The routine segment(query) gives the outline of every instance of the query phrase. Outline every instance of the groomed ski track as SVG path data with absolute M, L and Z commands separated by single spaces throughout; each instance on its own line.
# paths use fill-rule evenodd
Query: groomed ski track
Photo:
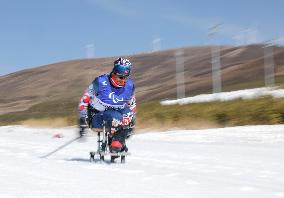
M 47 158 L 39 158 L 77 136 L 77 128 L 42 129 L 19 126 L 10 126 L 0 127 L 0 197 L 97 197 L 101 198 L 112 197 L 128 198 L 132 197 L 175 198 L 228 198 L 263 198 L 284 197 L 284 125 L 274 125 L 272 126 L 250 126 L 202 130 L 174 130 L 158 133 L 148 130 L 147 133 L 135 135 L 128 141 L 128 146 L 132 155 L 126 157 L 126 164 L 94 163 L 89 163 L 89 151 L 96 149 L 96 138 L 90 135 L 85 142 L 77 141 L 57 152 Z M 63 138 L 54 138 L 54 134 L 60 134 Z

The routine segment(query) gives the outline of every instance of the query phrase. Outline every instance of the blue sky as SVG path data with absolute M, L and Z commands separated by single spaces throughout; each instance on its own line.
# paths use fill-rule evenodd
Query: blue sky
M 0 76 L 16 71 L 66 60 L 79 59 L 88 57 L 106 57 L 152 51 L 154 38 L 160 40 L 159 45 L 156 45 L 156 49 L 165 49 L 188 46 L 205 45 L 209 43 L 216 43 L 232 45 L 237 45 L 260 42 L 284 35 L 284 26 L 282 21 L 284 17 L 284 1 L 280 0 L 261 1 L 253 0 L 237 0 L 233 1 L 227 0 L 201 0 L 197 1 L 187 0 L 178 0 L 174 1 L 166 0 L 52 0 L 46 1 L 36 0 L 0 0 Z M 211 40 L 208 36 L 208 29 L 214 25 L 221 23 L 220 30 Z

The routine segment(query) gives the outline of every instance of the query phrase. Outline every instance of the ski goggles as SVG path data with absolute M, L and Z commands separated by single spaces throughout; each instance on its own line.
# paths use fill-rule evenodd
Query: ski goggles
M 129 78 L 129 76 L 123 75 L 116 73 L 115 72 L 115 77 L 116 77 L 122 80 L 125 80 Z

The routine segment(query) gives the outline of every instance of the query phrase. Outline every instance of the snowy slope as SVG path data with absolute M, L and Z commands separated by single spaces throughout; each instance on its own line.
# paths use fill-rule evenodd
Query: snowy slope
M 193 103 L 207 102 L 220 101 L 228 101 L 238 99 L 252 99 L 264 96 L 271 96 L 274 98 L 284 98 L 284 89 L 277 89 L 276 87 L 272 87 L 268 88 L 264 87 L 262 88 L 247 89 L 235 91 L 225 92 L 210 94 L 205 94 L 197 95 L 192 97 L 188 97 L 175 100 L 166 100 L 161 102 L 162 105 L 174 105 L 178 104 L 181 105 Z
M 12 126 L 0 127 L 0 197 L 96 197 L 103 198 L 107 197 L 124 198 L 136 197 L 171 198 L 186 198 L 190 197 L 197 198 L 241 198 L 263 198 L 284 197 L 284 125 L 276 125 L 272 126 L 252 126 L 216 129 L 202 130 L 179 130 L 160 133 L 148 133 L 136 135 L 127 142 L 132 155 L 127 157 L 126 164 L 90 163 L 88 152 L 96 147 L 95 137 L 88 137 L 87 142 L 75 142 L 62 150 L 45 159 L 40 158 L 76 136 L 76 128 L 46 129 L 35 129 L 18 126 Z M 61 133 L 64 138 L 52 138 L 55 133 Z

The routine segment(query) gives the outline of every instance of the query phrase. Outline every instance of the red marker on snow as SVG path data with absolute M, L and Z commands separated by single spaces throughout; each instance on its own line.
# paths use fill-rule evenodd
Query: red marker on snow
M 59 133 L 55 134 L 54 133 L 53 138 L 63 138 L 63 135 Z

